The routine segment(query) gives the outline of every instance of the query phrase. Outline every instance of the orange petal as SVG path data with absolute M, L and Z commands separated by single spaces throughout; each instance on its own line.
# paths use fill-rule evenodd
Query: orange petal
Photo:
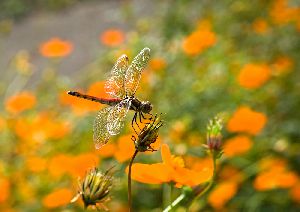
M 247 152 L 252 147 L 253 143 L 253 142 L 249 137 L 240 135 L 242 136 L 237 136 L 233 138 L 227 140 L 223 146 L 224 152 L 224 154 L 228 157 L 232 157 L 234 156 L 243 154 Z
M 115 153 L 114 156 L 120 163 L 124 162 L 128 160 L 133 156 L 135 149 L 133 142 L 131 139 L 131 135 L 124 135 L 126 136 L 121 136 L 118 140 L 118 149 Z
M 27 91 L 24 91 L 8 98 L 5 102 L 5 107 L 8 112 L 15 115 L 23 111 L 30 109 L 34 107 L 36 103 L 36 98 L 32 93 Z
M 49 58 L 56 57 L 64 57 L 70 54 L 73 50 L 73 45 L 71 42 L 62 40 L 59 38 L 52 38 L 41 45 L 39 49 L 41 55 L 42 55 L 45 57 L 51 57 Z
M 110 46 L 112 47 L 117 46 L 123 43 L 125 39 L 125 37 L 124 32 L 118 29 L 109 29 L 102 33 L 100 37 L 101 42 L 105 45 Z
M 1 190 L 0 195 L 0 203 L 2 203 L 6 202 L 7 198 L 8 199 L 10 195 L 10 184 L 9 180 L 4 178 L 0 178 L 0 186 Z
M 109 143 L 105 145 L 99 149 L 95 150 L 98 155 L 104 158 L 111 157 L 114 155 L 117 149 L 116 145 L 113 143 Z
M 96 82 L 90 85 L 89 89 L 88 90 L 87 94 L 90 95 L 103 98 L 109 98 L 110 96 L 110 95 L 106 93 L 105 88 L 105 82 L 103 81 L 99 81 L 97 82 Z
M 82 153 L 82 154 L 75 156 L 71 159 L 71 163 L 68 169 L 69 173 L 75 177 L 75 178 L 82 177 L 85 175 L 88 170 L 94 167 L 98 166 L 99 162 L 98 156 L 92 153 Z
M 44 196 L 43 202 L 42 200 L 44 206 L 48 208 L 53 208 L 63 206 L 69 204 L 69 203 L 72 198 L 73 194 L 69 189 L 64 188 L 62 189 L 58 189 L 49 194 L 45 197 Z
M 132 166 L 132 179 L 144 183 L 154 184 L 158 184 L 168 182 L 170 182 L 172 177 L 172 171 L 169 167 L 162 163 L 150 164 L 146 164 L 134 163 Z M 128 166 L 126 169 L 126 173 L 128 174 Z
M 27 159 L 26 164 L 28 169 L 33 172 L 40 172 L 45 170 L 46 168 L 47 161 L 43 158 L 39 157 L 30 157 L 28 158 Z
M 297 202 L 300 203 L 300 183 L 297 184 L 291 188 L 290 193 L 289 193 L 292 199 Z
M 67 172 L 72 163 L 72 158 L 68 155 L 62 154 L 61 154 L 54 156 L 49 162 L 48 169 L 50 174 L 55 177 L 59 177 Z
M 167 165 L 172 166 L 172 157 L 169 146 L 167 144 L 163 144 L 161 147 L 161 155 L 163 163 L 165 163 Z
M 236 194 L 238 188 L 236 183 L 234 182 L 225 182 L 217 185 L 211 193 L 209 194 L 208 201 L 215 209 L 222 209 L 227 202 Z
M 213 173 L 212 170 L 206 169 L 202 171 L 198 171 L 192 170 L 185 168 L 179 168 L 181 167 L 177 168 L 173 175 L 173 181 L 178 183 L 182 185 L 193 186 L 201 184 L 205 182 L 209 181 L 212 176 Z
M 242 106 L 237 109 L 228 122 L 227 127 L 228 131 L 233 132 L 245 132 L 253 135 L 257 135 L 262 130 L 265 125 L 267 121 L 267 118 L 265 114 L 258 112 L 257 112 L 246 106 Z
M 261 86 L 267 82 L 271 75 L 271 70 L 269 66 L 265 64 L 256 64 L 248 63 L 250 64 L 246 64 L 241 70 L 238 76 L 238 82 L 241 86 L 246 88 L 249 89 L 253 89 L 257 88 Z

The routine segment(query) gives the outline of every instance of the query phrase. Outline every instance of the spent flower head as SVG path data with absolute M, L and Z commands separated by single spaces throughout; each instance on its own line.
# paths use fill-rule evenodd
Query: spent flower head
M 157 140 L 159 128 L 163 125 L 163 123 L 159 115 L 156 114 L 155 116 L 151 118 L 149 123 L 147 123 L 137 136 L 137 139 L 133 134 L 132 139 L 133 140 L 135 145 L 135 149 L 140 152 L 151 151 L 156 151 L 151 147 L 151 143 L 152 144 Z
M 102 203 L 104 203 L 109 200 L 108 196 L 112 186 L 112 182 L 113 178 L 112 176 L 111 169 L 107 170 L 104 174 L 96 168 L 94 168 L 90 170 L 82 181 L 79 181 L 79 189 L 78 193 L 71 201 L 72 203 L 76 201 L 81 197 L 85 208 L 89 206 L 95 206 L 98 210 L 97 206 L 99 206 L 104 209 L 107 210 L 106 206 Z
M 208 124 L 207 127 L 207 146 L 211 153 L 212 152 L 216 152 L 221 154 L 222 150 L 221 145 L 222 147 L 222 136 L 221 131 L 223 126 L 222 124 L 222 120 L 218 117 L 214 117 L 216 118 L 211 119 Z

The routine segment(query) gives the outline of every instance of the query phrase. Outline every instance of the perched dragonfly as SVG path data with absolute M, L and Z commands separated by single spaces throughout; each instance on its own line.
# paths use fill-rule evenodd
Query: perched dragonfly
M 129 66 L 129 60 L 126 55 L 122 55 L 113 66 L 110 76 L 105 84 L 105 91 L 113 98 L 101 98 L 88 95 L 73 91 L 69 91 L 68 94 L 74 96 L 97 102 L 103 104 L 109 105 L 109 106 L 99 111 L 95 119 L 93 129 L 93 138 L 96 150 L 100 148 L 108 142 L 110 136 L 118 134 L 124 125 L 125 118 L 129 110 L 135 111 L 131 124 L 137 123 L 137 117 L 141 123 L 142 119 L 146 119 L 144 114 L 149 114 L 153 108 L 149 101 L 141 101 L 134 97 L 135 94 L 138 87 L 142 72 L 148 63 L 150 56 L 150 48 L 144 48 L 133 60 Z

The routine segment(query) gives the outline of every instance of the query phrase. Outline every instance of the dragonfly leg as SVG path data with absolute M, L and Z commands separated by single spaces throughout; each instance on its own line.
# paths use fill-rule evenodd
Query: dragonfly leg
M 132 135 L 131 139 L 134 143 L 136 141 L 136 137 L 133 135 Z
M 139 125 L 138 125 L 136 120 L 137 116 L 137 113 L 136 111 L 134 115 L 131 123 L 132 127 L 137 135 L 139 135 L 136 130 L 134 126 L 134 124 L 135 122 L 139 129 L 140 129 Z
M 140 113 L 140 117 L 141 115 L 142 119 L 152 121 L 153 117 L 153 114 L 149 113 L 147 113 L 151 116 L 150 117 L 146 117 L 141 111 Z
M 150 151 L 153 152 L 158 150 L 153 149 L 150 145 L 147 150 L 148 151 Z
M 138 127 L 140 131 L 141 129 L 137 121 L 137 116 L 139 116 L 139 112 L 135 112 L 135 115 L 133 120 L 136 124 Z M 142 122 L 141 121 L 141 123 L 142 123 Z
M 142 119 L 144 119 L 143 113 L 141 112 L 139 112 L 139 119 L 140 123 L 144 123 L 142 121 Z
M 153 117 L 152 113 L 150 118 L 145 117 L 143 113 L 144 112 L 139 112 L 139 119 L 140 123 L 150 124 L 152 120 L 152 115 Z M 146 120 L 150 122 L 144 122 L 141 120 Z

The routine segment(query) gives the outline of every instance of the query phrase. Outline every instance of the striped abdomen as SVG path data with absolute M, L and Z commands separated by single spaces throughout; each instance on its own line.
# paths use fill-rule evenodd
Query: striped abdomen
M 70 95 L 85 99 L 107 105 L 114 106 L 118 104 L 121 100 L 122 99 L 114 98 L 100 98 L 84 94 L 82 94 L 78 92 L 72 91 L 70 91 L 66 92 Z

